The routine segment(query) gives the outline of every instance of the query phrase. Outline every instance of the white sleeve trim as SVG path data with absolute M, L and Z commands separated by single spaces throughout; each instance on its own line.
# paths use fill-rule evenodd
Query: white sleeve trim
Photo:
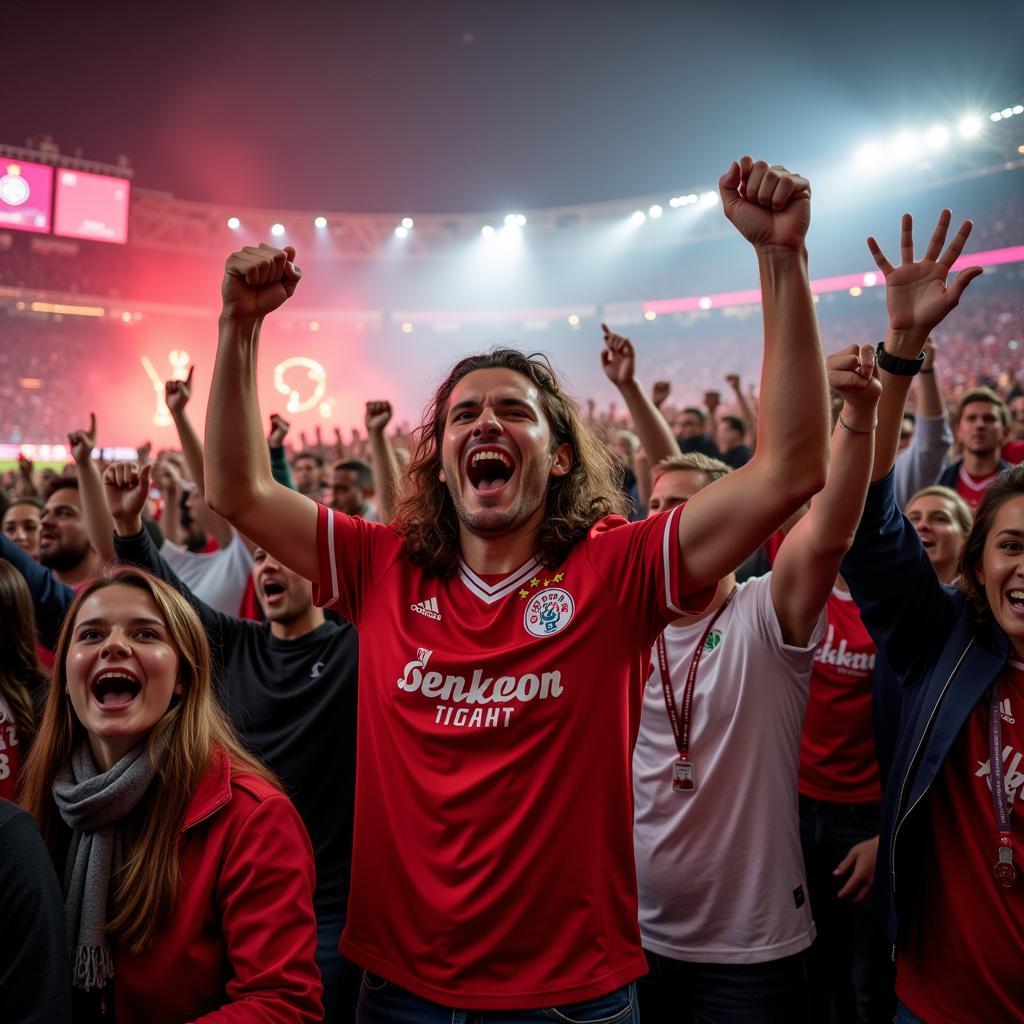
M 667 609 L 680 615 L 687 614 L 684 610 L 678 607 L 673 600 L 674 584 L 672 568 L 673 562 L 671 543 L 680 544 L 678 521 L 684 507 L 680 504 L 667 515 L 663 537 L 663 564 L 665 587 L 665 605 Z

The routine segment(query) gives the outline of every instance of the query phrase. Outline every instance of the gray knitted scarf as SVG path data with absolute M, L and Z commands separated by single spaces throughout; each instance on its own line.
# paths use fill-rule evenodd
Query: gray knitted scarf
M 112 955 L 105 937 L 111 883 L 124 863 L 126 841 L 120 823 L 139 803 L 156 774 L 155 764 L 162 754 L 162 747 L 157 749 L 153 762 L 146 754 L 145 742 L 133 749 L 106 772 L 98 773 L 88 742 L 83 739 L 74 750 L 69 764 L 59 774 L 53 786 L 53 794 L 60 816 L 73 831 L 65 869 L 65 922 L 73 953 L 73 985 L 82 990 L 102 989 L 114 976 Z

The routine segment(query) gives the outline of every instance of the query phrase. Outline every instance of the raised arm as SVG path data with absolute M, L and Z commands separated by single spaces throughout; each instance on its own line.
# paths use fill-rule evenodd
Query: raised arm
M 205 465 L 207 501 L 245 536 L 312 582 L 319 583 L 316 537 L 317 503 L 273 480 L 267 445 L 263 433 L 256 386 L 256 370 L 260 330 L 265 317 L 291 297 L 301 277 L 292 246 L 280 251 L 262 243 L 259 247 L 248 246 L 228 257 L 222 284 L 222 312 L 220 316 L 218 350 L 207 416 Z
M 604 347 L 601 352 L 601 363 L 605 374 L 622 395 L 633 422 L 635 431 L 648 458 L 650 465 L 656 465 L 664 459 L 680 454 L 678 444 L 667 422 L 651 398 L 644 392 L 635 375 L 635 351 L 630 339 L 610 331 L 606 325 L 602 324 Z
M 116 559 L 112 540 L 113 524 L 104 496 L 101 474 L 92 456 L 96 440 L 96 418 L 94 413 L 90 413 L 90 426 L 88 430 L 81 429 L 72 432 L 68 437 L 68 443 L 78 470 L 79 487 L 85 524 L 92 544 L 104 563 L 110 563 Z
M 366 406 L 365 425 L 367 430 L 371 452 L 372 471 L 380 521 L 385 524 L 390 523 L 392 519 L 400 473 L 397 458 L 390 439 L 386 433 L 386 428 L 392 417 L 392 408 L 389 401 L 367 401 Z
M 699 491 L 687 504 L 680 518 L 679 537 L 686 590 L 691 593 L 713 584 L 735 568 L 825 483 L 828 456 L 829 416 L 824 364 L 809 284 L 805 238 L 810 221 L 810 186 L 806 180 L 783 169 L 744 157 L 719 180 L 725 214 L 756 250 L 761 279 L 765 340 L 756 453 L 748 464 Z
M 905 451 L 895 460 L 894 479 L 894 490 L 897 503 L 902 509 L 920 489 L 934 484 L 940 475 L 952 441 L 952 435 L 942 398 L 935 366 L 935 341 L 929 336 L 924 347 L 924 358 L 918 379 L 918 406 L 914 435 Z
M 187 413 L 187 407 L 191 394 L 194 367 L 190 367 L 186 381 L 172 380 L 165 382 L 165 402 L 175 424 L 190 477 L 198 489 L 199 495 L 205 497 L 205 481 L 203 445 Z M 195 508 L 194 514 L 200 528 L 211 534 L 222 549 L 232 541 L 233 532 L 230 524 L 204 501 Z
M 171 585 L 189 602 L 200 617 L 208 633 L 215 642 L 210 645 L 214 659 L 221 660 L 221 644 L 231 635 L 232 620 L 200 600 L 175 573 L 159 553 L 148 532 L 143 529 L 141 516 L 149 489 L 150 466 L 120 461 L 107 467 L 102 478 L 105 498 L 114 527 L 114 544 L 119 562 L 144 569 Z
M 734 373 L 726 376 L 726 381 L 732 390 L 742 417 L 747 427 L 747 436 L 744 441 L 749 440 L 753 449 L 756 443 L 757 427 L 757 417 L 754 409 L 742 389 L 739 375 Z
M 956 307 L 969 283 L 983 272 L 979 266 L 963 269 L 948 288 L 946 282 L 953 265 L 962 251 L 974 225 L 966 220 L 946 249 L 942 251 L 951 220 L 951 211 L 943 210 L 922 259 L 914 261 L 913 224 L 911 214 L 903 214 L 901 226 L 901 264 L 895 268 L 886 258 L 874 237 L 868 238 L 868 248 L 885 278 L 889 326 L 879 358 L 883 395 L 879 405 L 879 426 L 876 440 L 875 463 L 872 478 L 877 481 L 885 477 L 893 466 L 906 399 L 915 370 L 911 368 L 909 373 L 896 373 L 886 369 L 887 356 L 912 362 L 920 359 L 928 335 Z
M 852 346 L 827 359 L 828 378 L 831 389 L 842 397 L 843 406 L 832 437 L 829 471 L 826 486 L 812 499 L 809 511 L 786 536 L 773 567 L 771 586 L 773 603 L 786 643 L 796 646 L 806 646 L 838 576 L 841 560 L 852 543 L 860 519 L 872 470 L 877 406 L 881 393 L 873 346 Z
M 272 475 L 282 485 L 290 489 L 295 489 L 294 483 L 284 446 L 284 441 L 290 428 L 290 423 L 277 414 L 272 412 L 270 419 L 270 429 L 267 440 L 270 458 Z

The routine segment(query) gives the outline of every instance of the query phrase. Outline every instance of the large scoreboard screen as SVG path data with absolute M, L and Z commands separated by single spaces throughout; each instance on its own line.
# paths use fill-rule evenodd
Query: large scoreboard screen
M 54 233 L 61 236 L 110 242 L 123 244 L 127 241 L 130 183 L 125 179 L 59 168 L 57 175 Z
M 48 233 L 51 225 L 51 204 L 53 167 L 9 159 L 0 158 L 0 227 L 9 229 Z

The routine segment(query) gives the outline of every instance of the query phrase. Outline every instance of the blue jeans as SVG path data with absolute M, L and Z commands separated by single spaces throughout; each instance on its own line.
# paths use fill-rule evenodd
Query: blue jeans
M 879 804 L 841 804 L 799 796 L 801 838 L 811 909 L 818 935 L 809 953 L 809 972 L 813 1021 L 835 1021 L 839 1024 L 889 1024 L 895 1011 L 894 974 L 884 931 L 867 904 L 855 904 L 836 895 L 848 876 L 838 878 L 832 873 L 853 846 L 879 834 Z
M 650 973 L 637 982 L 639 1005 L 643 1019 L 654 1024 L 804 1024 L 808 1021 L 807 982 L 804 953 L 771 961 L 752 964 L 717 964 L 680 961 L 646 950 Z
M 598 998 L 556 1007 L 523 1011 L 505 1010 L 471 1010 L 446 1007 L 426 1000 L 370 972 L 364 972 L 357 1016 L 357 1024 L 552 1024 L 637 1024 L 640 1019 L 636 999 L 636 984 L 630 984 Z
M 339 942 L 344 923 L 344 916 L 340 914 L 330 915 L 323 914 L 317 918 L 318 939 L 315 959 L 321 974 L 323 989 L 324 1024 L 354 1024 L 362 970 L 339 952 Z
M 927 1024 L 924 1020 L 918 1017 L 901 1002 L 899 1002 L 897 1008 L 894 1020 L 894 1024 Z

